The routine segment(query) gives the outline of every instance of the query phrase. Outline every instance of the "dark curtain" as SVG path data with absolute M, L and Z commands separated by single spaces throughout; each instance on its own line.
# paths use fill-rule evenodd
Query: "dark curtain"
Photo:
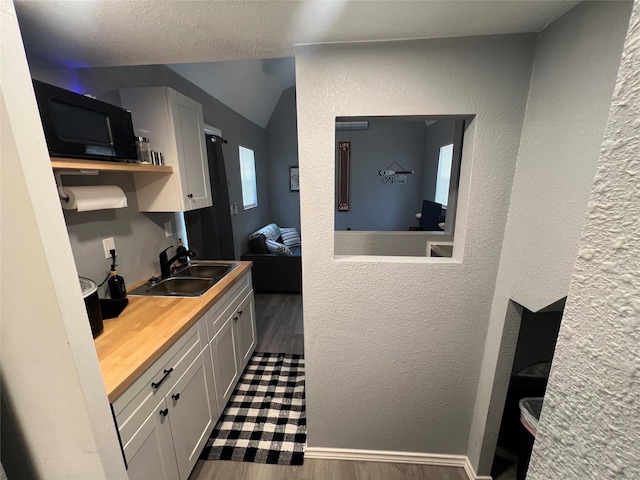
M 231 260 L 235 259 L 233 235 L 226 172 L 222 147 L 223 141 L 219 136 L 206 134 L 206 141 L 213 206 L 185 212 L 185 221 L 190 249 L 196 253 L 196 259 Z

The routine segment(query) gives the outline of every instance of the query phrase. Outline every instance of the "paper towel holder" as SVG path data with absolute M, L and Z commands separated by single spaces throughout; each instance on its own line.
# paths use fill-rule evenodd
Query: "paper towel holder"
M 64 188 L 62 182 L 62 175 L 98 175 L 98 170 L 80 170 L 76 171 L 71 170 L 67 171 L 55 171 L 55 179 L 58 192 L 60 199 L 65 202 L 69 202 L 69 196 L 64 192 Z

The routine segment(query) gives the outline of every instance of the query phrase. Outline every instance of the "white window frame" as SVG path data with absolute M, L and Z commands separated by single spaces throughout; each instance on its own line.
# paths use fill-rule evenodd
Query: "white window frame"
M 244 146 L 239 146 L 239 159 L 241 179 L 241 185 L 244 211 L 258 206 L 257 179 L 255 165 L 255 158 L 254 151 Z

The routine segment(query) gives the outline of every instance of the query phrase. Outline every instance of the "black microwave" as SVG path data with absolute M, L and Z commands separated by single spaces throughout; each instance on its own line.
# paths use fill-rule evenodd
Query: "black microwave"
M 34 90 L 49 151 L 51 157 L 60 157 L 120 161 L 137 161 L 137 153 L 131 112 L 122 108 L 33 79 Z

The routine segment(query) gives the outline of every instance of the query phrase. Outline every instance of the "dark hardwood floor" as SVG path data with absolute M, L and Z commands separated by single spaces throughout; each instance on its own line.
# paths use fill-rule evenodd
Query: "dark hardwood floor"
M 469 480 L 463 468 L 411 464 L 334 460 L 306 459 L 303 466 L 285 466 L 227 461 L 199 461 L 188 480 Z
M 304 354 L 303 328 L 302 295 L 298 294 L 272 293 L 274 294 L 254 293 L 256 312 L 257 343 L 256 351 L 260 352 Z

